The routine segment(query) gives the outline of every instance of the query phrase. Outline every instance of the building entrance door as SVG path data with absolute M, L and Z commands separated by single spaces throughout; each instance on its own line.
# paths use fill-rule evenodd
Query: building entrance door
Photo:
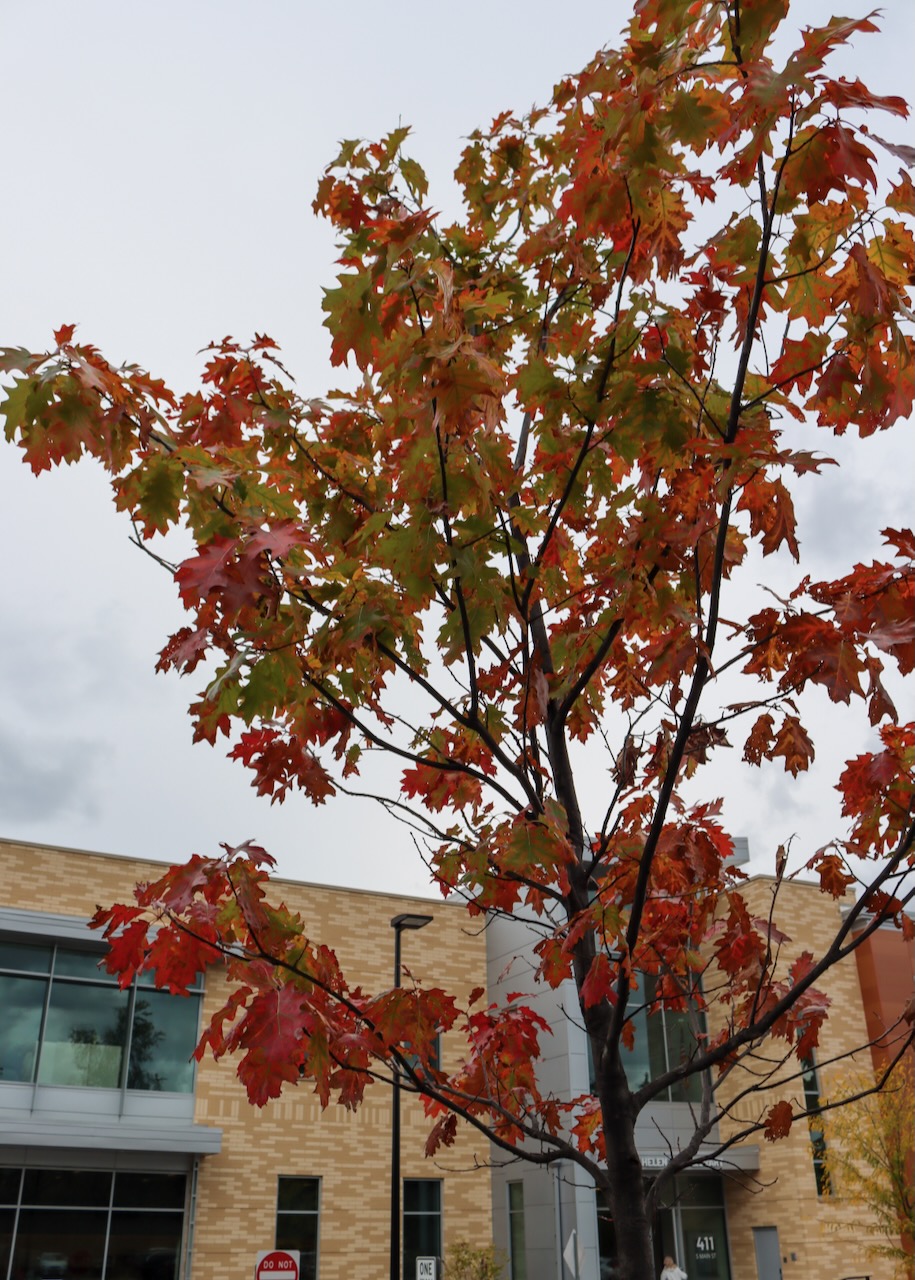
M 731 1280 L 725 1209 L 721 1177 L 709 1174 L 677 1176 L 663 1203 L 657 1210 L 652 1225 L 652 1239 L 657 1274 L 661 1270 L 665 1256 L 673 1257 L 692 1280 Z M 598 1237 L 601 1280 L 610 1280 L 617 1275 L 616 1243 L 612 1220 L 606 1207 L 601 1201 L 598 1205 Z
M 753 1230 L 758 1280 L 782 1280 L 781 1257 L 777 1227 L 754 1227 Z

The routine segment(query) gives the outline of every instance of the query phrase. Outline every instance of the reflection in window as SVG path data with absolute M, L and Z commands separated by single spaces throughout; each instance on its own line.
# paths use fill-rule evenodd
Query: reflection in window
M 176 1280 L 184 1224 L 185 1180 L 184 1174 L 148 1174 L 91 1170 L 29 1169 L 0 1170 L 0 1275 L 24 1276 L 37 1280 L 94 1280 L 104 1274 L 112 1280 Z
M 310 1177 L 279 1177 L 278 1182 L 277 1211 L 275 1244 L 278 1249 L 298 1250 L 300 1254 L 300 1280 L 315 1280 L 317 1274 L 319 1211 L 319 1179 Z
M 405 1179 L 403 1183 L 403 1280 L 414 1280 L 416 1273 L 416 1258 L 421 1257 L 440 1257 L 442 1253 L 441 1184 L 440 1180 L 422 1179 Z
M 113 976 L 98 967 L 102 952 L 63 947 L 0 943 L 0 1007 L 5 1012 L 0 1030 L 0 1082 L 20 1082 L 62 1086 L 83 1086 L 191 1093 L 194 1077 L 192 1054 L 196 1043 L 199 1015 L 200 989 L 186 997 L 175 997 L 156 989 L 149 977 L 139 979 L 128 991 L 120 990 Z
M 657 980 L 653 975 L 638 974 L 630 995 L 634 1041 L 632 1051 L 623 1050 L 623 1063 L 630 1088 L 637 1089 L 689 1060 L 695 1050 L 694 1021 L 698 1012 L 683 1011 L 679 1012 L 664 1008 L 654 1010 L 649 1014 L 648 1009 L 656 994 Z M 666 1095 L 673 1101 L 701 1101 L 701 1075 L 695 1074 L 669 1088 Z
M 667 1009 L 657 1009 L 649 1014 L 648 1009 L 655 995 L 658 980 L 650 975 L 636 974 L 629 998 L 629 1017 L 633 1030 L 633 1044 L 630 1050 L 621 1045 L 621 1055 L 630 1089 L 637 1090 L 691 1058 L 696 1044 L 693 1028 L 698 1017 L 700 1026 L 704 1026 L 704 1016 L 699 1010 L 677 1012 Z M 702 1100 L 702 1075 L 696 1072 L 659 1095 L 660 1099 L 696 1103 Z M 590 1040 L 587 1046 L 591 1093 L 595 1092 L 595 1078 Z

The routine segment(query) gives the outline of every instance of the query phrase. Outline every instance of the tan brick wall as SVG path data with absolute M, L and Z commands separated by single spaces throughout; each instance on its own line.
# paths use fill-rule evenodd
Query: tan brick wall
M 333 1103 L 324 1113 L 309 1089 L 292 1089 L 260 1111 L 249 1105 L 229 1059 L 217 1064 L 207 1057 L 198 1070 L 195 1119 L 223 1130 L 223 1153 L 202 1161 L 194 1249 L 194 1280 L 249 1280 L 256 1252 L 273 1246 L 277 1175 L 321 1177 L 320 1280 L 372 1280 L 387 1274 L 390 1197 L 390 1095 L 383 1086 L 370 1087 L 365 1105 L 354 1114 Z M 441 985 L 461 999 L 472 987 L 485 984 L 485 939 L 459 905 L 276 880 L 274 896 L 302 913 L 311 936 L 333 946 L 349 979 L 374 990 L 389 987 L 393 979 L 393 934 L 389 922 L 394 915 L 407 910 L 433 914 L 434 920 L 423 932 L 403 934 L 403 963 L 422 982 Z M 161 864 L 110 856 L 0 842 L 0 904 L 79 916 L 92 914 L 96 904 L 128 899 L 134 882 L 162 874 Z M 483 1245 L 491 1240 L 490 1177 L 485 1165 L 489 1145 L 466 1125 L 455 1146 L 434 1161 L 424 1159 L 423 1148 L 429 1126 L 416 1099 L 405 1098 L 402 1119 L 402 1173 L 405 1178 L 442 1178 L 445 1246 L 459 1238 Z M 221 978 L 208 977 L 204 1016 L 219 1006 L 225 995 Z M 453 1063 L 460 1045 L 443 1038 L 443 1066 Z
M 760 1170 L 756 1181 L 736 1179 L 727 1184 L 728 1221 L 734 1280 L 752 1280 L 757 1274 L 752 1228 L 772 1225 L 778 1228 L 784 1280 L 833 1280 L 852 1275 L 869 1275 L 875 1280 L 892 1280 L 892 1266 L 865 1251 L 864 1211 L 835 1196 L 818 1197 L 807 1125 L 796 1124 L 786 1138 L 771 1144 L 759 1136 Z M 840 905 L 812 884 L 793 882 L 781 885 L 773 918 L 778 928 L 793 940 L 783 946 L 784 968 L 803 950 L 821 956 L 832 941 L 841 922 Z M 855 960 L 851 957 L 827 973 L 818 985 L 833 1001 L 816 1053 L 818 1063 L 867 1044 L 867 1033 Z M 777 1076 L 771 1088 L 735 1105 L 731 1117 L 720 1124 L 724 1138 L 765 1113 L 773 1103 L 783 1098 L 803 1106 L 803 1083 L 778 1084 Z M 773 882 L 768 876 L 752 879 L 743 889 L 752 914 L 765 917 L 769 914 Z M 748 1073 L 737 1071 L 721 1095 L 722 1103 L 748 1086 Z M 828 1097 L 831 1080 L 841 1068 L 823 1067 L 820 1072 L 822 1092 Z M 778 1053 L 764 1045 L 754 1068 L 760 1072 Z M 857 1059 L 866 1067 L 871 1058 L 866 1049 Z

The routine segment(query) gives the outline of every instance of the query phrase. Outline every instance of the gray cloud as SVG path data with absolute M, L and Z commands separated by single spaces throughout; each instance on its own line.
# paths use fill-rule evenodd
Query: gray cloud
M 102 752 L 97 744 L 85 740 L 52 738 L 41 740 L 6 727 L 0 731 L 0 811 L 5 831 L 7 822 L 28 823 L 66 816 L 93 817 L 98 809 L 97 765 Z

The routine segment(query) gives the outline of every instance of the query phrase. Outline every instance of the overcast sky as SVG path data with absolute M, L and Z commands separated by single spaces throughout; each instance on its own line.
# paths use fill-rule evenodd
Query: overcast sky
M 267 332 L 277 339 L 304 395 L 320 395 L 333 381 L 320 308 L 320 287 L 332 281 L 333 245 L 310 207 L 317 178 L 342 137 L 378 136 L 401 122 L 414 125 L 413 152 L 428 169 L 433 207 L 455 210 L 451 174 L 464 136 L 508 106 L 523 112 L 617 33 L 629 3 L 466 0 L 456 7 L 409 0 L 329 6 L 304 0 L 34 1 L 0 5 L 0 111 L 5 133 L 0 345 L 48 346 L 52 328 L 71 321 L 112 360 L 140 362 L 181 392 L 202 368 L 196 353 L 213 338 Z M 34 479 L 9 447 L 0 448 L 0 588 L 3 605 L 0 674 L 0 836 L 165 859 L 215 851 L 218 842 L 256 837 L 281 859 L 281 871 L 304 879 L 424 893 L 427 879 L 404 830 L 373 808 L 342 799 L 317 810 L 299 797 L 273 808 L 255 796 L 246 771 L 205 745 L 192 748 L 185 708 L 198 685 L 154 674 L 156 653 L 181 620 L 172 581 L 128 543 L 128 527 L 114 512 L 103 477 L 86 466 Z M 864 530 L 909 519 L 911 448 L 898 444 L 889 482 L 876 451 L 853 451 L 854 469 L 799 505 L 810 554 L 842 549 L 853 562 Z M 774 769 L 731 797 L 728 817 L 760 854 L 793 830 L 808 839 L 831 802 L 822 788 L 802 791 Z M 878 92 L 910 95 L 915 12 L 911 0 L 889 0 L 882 34 L 860 42 L 840 65 Z M 868 13 L 858 0 L 803 0 L 793 8 L 796 23 L 820 22 L 833 11 Z M 833 752 L 845 747 L 843 710 L 824 709 Z

